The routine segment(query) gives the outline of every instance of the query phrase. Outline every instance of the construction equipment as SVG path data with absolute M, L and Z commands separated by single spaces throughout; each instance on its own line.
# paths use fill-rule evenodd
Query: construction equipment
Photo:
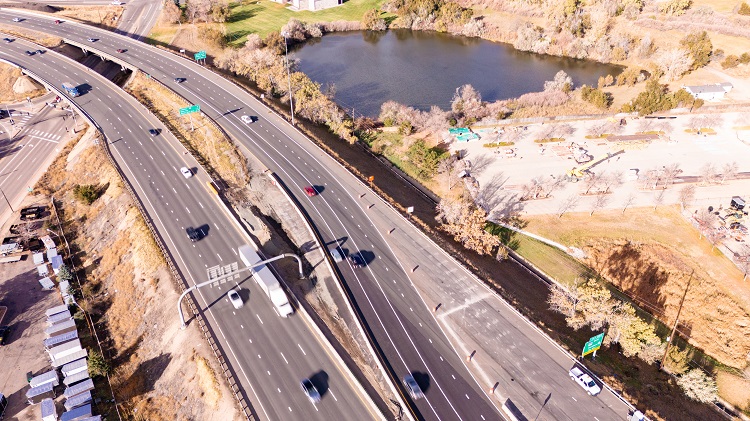
M 624 150 L 619 150 L 619 151 L 612 153 L 611 152 L 592 160 L 585 164 L 571 169 L 566 174 L 570 181 L 577 182 L 590 172 L 589 170 L 594 166 L 600 163 L 624 152 Z

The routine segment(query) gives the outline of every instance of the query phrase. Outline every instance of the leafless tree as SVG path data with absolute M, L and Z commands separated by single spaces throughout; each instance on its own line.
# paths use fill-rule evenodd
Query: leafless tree
M 712 251 L 715 249 L 719 241 L 724 238 L 724 234 L 715 228 L 711 228 L 707 230 L 704 232 L 706 239 L 711 243 L 712 247 Z
M 654 123 L 654 129 L 662 132 L 668 137 L 670 136 L 674 129 L 673 124 L 666 120 L 661 120 Z
M 542 193 L 543 197 L 550 197 L 554 191 L 561 187 L 565 182 L 564 176 L 558 176 L 556 177 L 551 174 L 551 178 L 543 185 L 544 189 Z
M 677 163 L 673 163 L 668 165 L 663 168 L 662 175 L 663 182 L 665 187 L 670 186 L 674 181 L 674 180 L 682 171 Z
M 673 81 L 679 79 L 682 75 L 688 71 L 692 63 L 691 55 L 685 50 L 681 48 L 664 50 L 654 59 L 656 63 L 664 73 L 664 76 L 667 81 Z
M 589 173 L 584 177 L 583 181 L 586 195 L 590 193 L 592 189 L 593 190 L 600 184 L 603 173 Z
M 501 141 L 505 142 L 514 143 L 520 142 L 525 137 L 527 132 L 523 130 L 519 130 L 515 128 L 509 128 L 506 128 L 501 137 Z
M 560 138 L 564 138 L 567 136 L 573 135 L 575 132 L 575 128 L 569 124 L 565 123 L 563 124 L 555 124 L 551 127 L 553 127 L 552 137 Z
M 738 266 L 742 271 L 744 275 L 743 277 L 743 281 L 746 280 L 750 271 L 750 247 L 745 246 L 738 252 L 736 252 L 734 256 Z
M 596 198 L 592 205 L 590 215 L 591 217 L 595 211 L 601 209 L 606 206 L 607 203 L 609 202 L 610 198 L 607 194 L 600 192 L 601 193 L 597 194 Z
M 612 173 L 601 173 L 601 187 L 603 188 L 603 192 L 607 193 L 623 184 L 623 173 L 620 171 Z
M 721 175 L 721 179 L 720 183 L 723 184 L 727 180 L 735 179 L 739 171 L 739 167 L 737 162 L 726 163 L 722 168 Z
M 533 178 L 530 182 L 522 186 L 523 193 L 522 200 L 534 200 L 539 198 L 544 190 L 544 186 L 545 182 L 543 176 L 538 176 Z
M 573 193 L 562 201 L 558 209 L 558 218 L 562 218 L 563 214 L 569 211 L 574 209 L 577 205 L 580 199 L 579 195 L 577 193 Z
M 653 198 L 654 206 L 654 210 L 656 210 L 658 206 L 662 204 L 664 200 L 666 192 L 666 188 L 661 188 L 654 192 Z
M 639 178 L 644 188 L 651 189 L 656 189 L 659 183 L 661 174 L 658 170 L 652 169 L 641 173 Z
M 464 164 L 465 161 L 458 160 L 458 159 L 455 155 L 451 155 L 451 156 L 447 158 L 440 161 L 437 168 L 438 173 L 442 175 L 446 181 L 447 186 L 448 190 L 451 190 L 457 180 L 457 176 L 460 171 L 463 170 Z
M 626 198 L 624 202 L 623 203 L 623 209 L 622 214 L 624 215 L 625 212 L 628 207 L 634 203 L 635 199 L 635 195 L 632 193 L 630 193 Z
M 163 1 L 163 10 L 161 16 L 161 20 L 163 23 L 170 24 L 176 23 L 180 20 L 181 16 L 181 11 L 174 1 L 170 0 Z
M 606 133 L 607 133 L 608 122 L 604 121 L 605 122 L 600 122 L 594 125 L 588 129 L 588 133 L 592 136 L 597 137 L 599 137 Z
M 689 184 L 682 187 L 679 192 L 678 199 L 681 206 L 683 212 L 693 201 L 695 197 L 695 193 L 696 189 L 695 185 Z
M 657 120 L 651 119 L 641 119 L 638 124 L 638 131 L 643 132 L 647 132 L 657 130 L 656 123 Z
M 701 167 L 699 171 L 699 176 L 703 184 L 713 184 L 718 180 L 719 176 L 718 172 L 715 166 L 711 163 L 707 163 Z
M 553 284 L 550 288 L 550 294 L 547 300 L 551 310 L 555 311 L 564 315 L 567 317 L 572 317 L 575 313 L 575 307 L 579 298 L 578 287 L 574 284 L 568 292 L 557 284 Z
M 714 229 L 717 217 L 714 213 L 705 209 L 703 209 L 694 215 L 695 220 L 698 225 L 699 233 L 700 238 L 704 233 Z

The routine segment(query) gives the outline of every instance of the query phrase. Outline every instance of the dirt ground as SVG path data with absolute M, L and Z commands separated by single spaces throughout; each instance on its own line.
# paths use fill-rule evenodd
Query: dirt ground
M 217 363 L 199 330 L 193 326 L 181 332 L 177 315 L 172 306 L 164 306 L 163 302 L 176 302 L 178 292 L 164 262 L 143 221 L 102 150 L 93 145 L 91 138 L 84 138 L 76 147 L 66 147 L 34 190 L 53 194 L 60 203 L 64 229 L 86 277 L 81 289 L 84 296 L 81 305 L 89 311 L 97 326 L 108 358 L 115 369 L 111 378 L 120 412 L 150 420 L 225 420 L 240 419 L 234 399 L 218 374 Z M 90 207 L 74 199 L 71 189 L 77 184 L 95 184 L 103 194 Z
M 50 308 L 62 304 L 62 299 L 57 289 L 45 291 L 38 282 L 39 278 L 30 253 L 26 250 L 20 262 L 0 264 L 0 306 L 8 306 L 8 312 L 0 324 L 11 326 L 12 331 L 5 346 L 0 347 L 0 359 L 3 368 L 0 372 L 0 392 L 7 397 L 9 405 L 5 414 L 6 419 L 29 421 L 38 420 L 38 411 L 35 407 L 27 405 L 25 394 L 29 387 L 26 376 L 27 371 L 37 374 L 50 370 L 50 363 L 44 350 L 43 341 L 46 337 L 44 331 L 47 327 L 45 321 L 45 311 Z M 24 201 L 23 206 L 42 206 L 48 204 L 39 197 L 29 197 Z M 41 222 L 36 222 L 37 232 L 43 231 Z M 18 223 L 18 214 L 15 214 L 12 223 Z M 9 235 L 7 229 L 2 234 L 2 238 Z
M 40 88 L 33 91 L 18 93 L 13 90 L 13 86 L 22 74 L 20 70 L 4 63 L 0 63 L 0 103 L 11 103 L 23 101 L 28 97 L 35 98 L 44 94 L 45 90 L 38 85 Z

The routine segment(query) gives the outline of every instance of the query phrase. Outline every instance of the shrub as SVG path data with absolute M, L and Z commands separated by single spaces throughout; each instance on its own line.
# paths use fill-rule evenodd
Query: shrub
M 414 142 L 409 148 L 407 152 L 407 156 L 412 164 L 417 168 L 419 177 L 425 179 L 429 179 L 436 174 L 437 170 L 438 164 L 445 154 L 444 150 L 437 148 L 429 148 L 424 141 L 420 139 Z
M 74 196 L 79 201 L 88 205 L 91 205 L 100 195 L 98 187 L 94 185 L 76 185 L 73 190 Z
M 504 147 L 511 146 L 515 145 L 515 142 L 491 142 L 493 143 L 489 143 L 483 144 L 483 147 L 488 148 Z
M 616 86 L 622 86 L 624 85 L 633 86 L 637 83 L 641 73 L 640 69 L 633 67 L 629 67 L 616 77 Z
M 750 15 L 750 5 L 749 5 L 745 2 L 743 2 L 740 6 L 737 13 L 741 15 Z
M 673 95 L 669 95 L 667 91 L 667 86 L 661 84 L 654 78 L 647 82 L 646 87 L 638 96 L 629 103 L 623 106 L 622 112 L 637 112 L 642 115 L 647 115 L 658 111 L 662 111 L 670 109 L 674 106 L 673 102 L 674 98 Z
M 88 357 L 88 362 L 89 374 L 91 378 L 98 376 L 105 376 L 109 374 L 111 370 L 111 368 L 109 364 L 98 350 L 90 350 Z
M 734 68 L 740 64 L 740 58 L 735 55 L 728 55 L 721 63 L 722 70 L 723 69 Z
M 746 52 L 747 53 L 743 53 L 739 58 L 739 62 L 743 64 L 747 64 L 750 63 L 750 54 Z
M 677 381 L 678 385 L 682 388 L 686 396 L 696 401 L 704 403 L 710 403 L 716 400 L 717 388 L 715 381 L 701 370 L 697 368 L 691 370 L 680 377 Z
M 611 93 L 605 92 L 600 89 L 589 87 L 585 85 L 581 88 L 581 96 L 583 100 L 588 102 L 596 106 L 601 109 L 605 109 L 609 107 L 612 103 L 613 99 Z
M 690 70 L 694 70 L 705 66 L 709 63 L 711 56 L 713 47 L 709 37 L 706 31 L 688 34 L 680 41 L 680 45 L 686 49 L 691 55 L 693 59 L 693 62 L 690 67 Z
M 380 10 L 375 9 L 370 9 L 363 15 L 362 20 L 362 24 L 364 29 L 376 31 L 382 31 L 387 29 L 387 25 L 385 21 L 381 16 Z
M 674 15 L 678 16 L 684 14 L 687 9 L 689 9 L 692 4 L 692 0 L 670 0 L 659 4 L 659 9 L 662 13 L 670 15 Z
M 67 265 L 64 264 L 59 267 L 57 276 L 60 281 L 70 281 L 73 279 L 73 275 Z M 71 293 L 70 291 L 67 292 Z

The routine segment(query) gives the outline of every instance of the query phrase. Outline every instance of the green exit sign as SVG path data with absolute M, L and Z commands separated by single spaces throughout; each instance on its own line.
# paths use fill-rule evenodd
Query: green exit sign
M 204 51 L 200 51 L 196 53 L 195 52 L 194 56 L 196 60 L 205 59 L 206 57 L 206 52 Z
M 200 106 L 198 105 L 192 105 L 192 106 L 181 108 L 179 110 L 179 114 L 180 116 L 188 114 L 195 113 L 200 111 Z

